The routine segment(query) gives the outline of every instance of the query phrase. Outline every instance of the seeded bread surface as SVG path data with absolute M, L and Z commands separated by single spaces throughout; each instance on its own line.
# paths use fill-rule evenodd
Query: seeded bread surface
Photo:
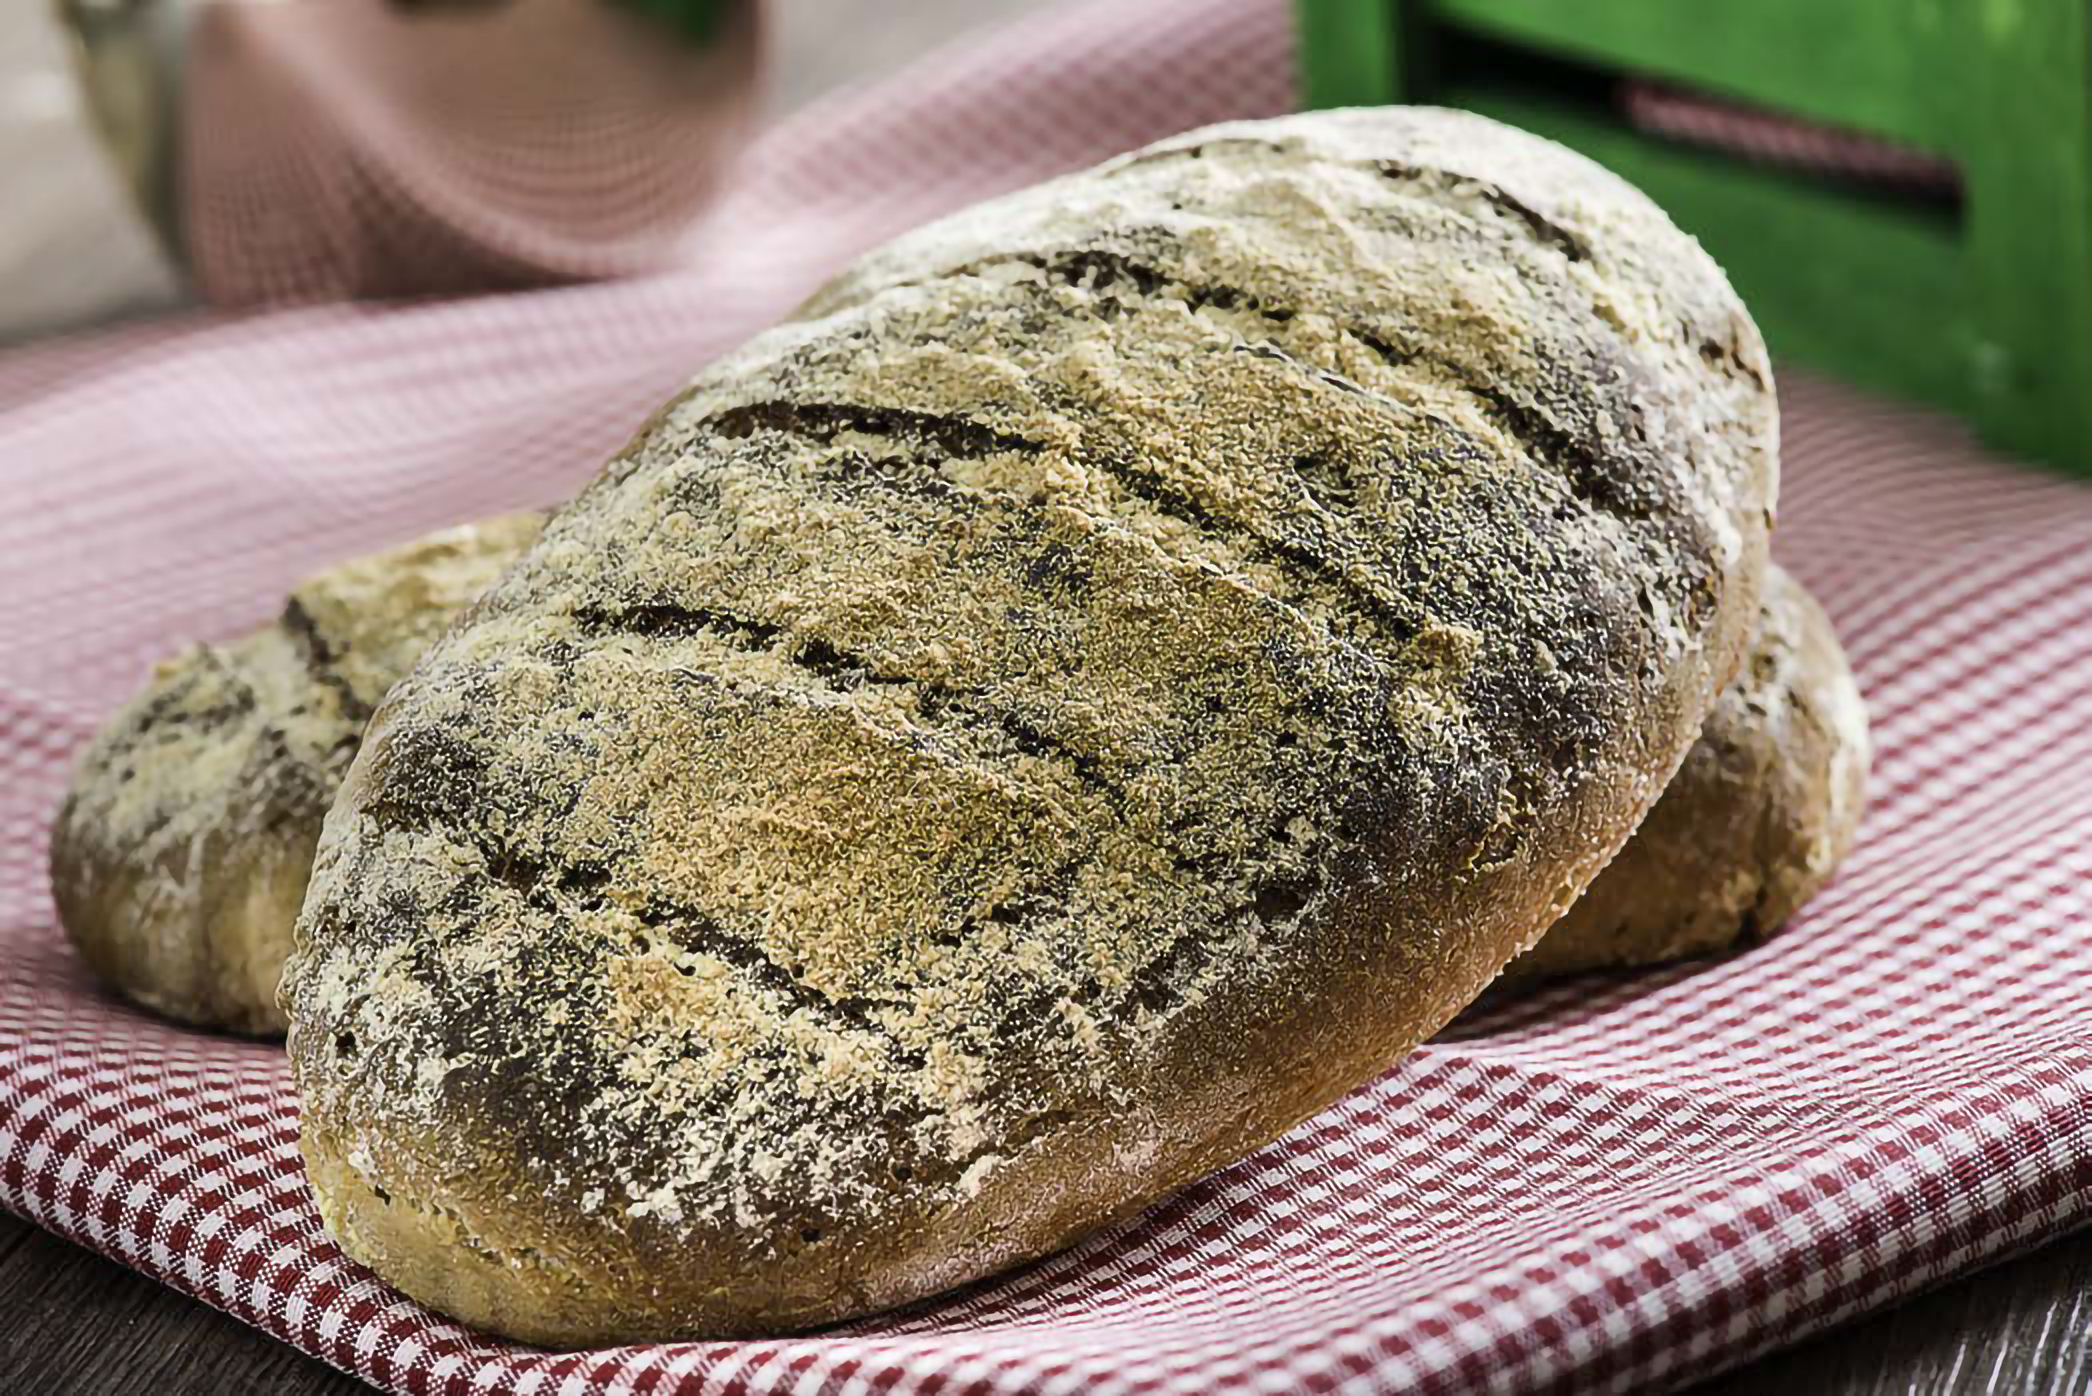
M 179 846 L 186 876 L 169 879 L 156 899 L 131 903 L 117 916 L 70 915 L 76 928 L 109 927 L 87 946 L 103 976 L 149 1007 L 173 1002 L 173 1017 L 258 1033 L 283 1030 L 275 993 L 324 811 L 361 734 L 351 707 L 329 702 L 309 671 L 285 662 L 283 636 L 311 623 L 273 626 L 226 649 L 199 645 L 162 668 L 143 701 L 125 705 L 80 773 L 61 856 L 70 907 L 89 907 L 123 879 L 143 880 L 161 849 L 111 836 L 148 820 L 192 819 Z M 1870 750 L 1865 707 L 1827 616 L 1790 575 L 1769 566 L 1749 658 L 1717 702 L 1691 752 L 1633 838 L 1539 943 L 1505 970 L 1513 979 L 1662 962 L 1720 951 L 1771 934 L 1806 903 L 1849 853 L 1862 814 Z M 360 688 L 383 693 L 416 658 L 402 644 L 368 644 L 370 627 L 393 615 L 423 636 L 439 630 L 536 535 L 536 515 L 459 529 L 350 563 L 307 582 L 289 615 L 309 615 L 315 596 L 345 594 L 379 603 L 363 607 Z M 300 718 L 332 725 L 256 766 L 247 758 L 264 731 L 294 727 Z M 106 819 L 141 766 L 159 789 L 154 808 Z M 261 826 L 272 831 L 261 847 L 274 872 L 223 869 Z M 78 851 L 89 809 L 104 852 L 87 868 Z M 240 889 L 235 911 L 207 900 L 228 884 Z M 211 951 L 212 932 L 238 955 Z

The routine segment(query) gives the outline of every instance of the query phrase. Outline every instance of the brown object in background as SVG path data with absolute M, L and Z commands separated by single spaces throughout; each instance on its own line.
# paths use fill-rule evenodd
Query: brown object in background
M 1859 690 L 1829 620 L 1801 585 L 1775 566 L 1768 570 L 1757 636 L 1742 669 L 1710 713 L 1699 741 L 1631 841 L 1542 940 L 1505 970 L 1508 978 L 1521 979 L 1607 967 L 1650 964 L 1719 951 L 1774 932 L 1833 874 L 1857 837 L 1870 758 L 1867 715 Z
M 71 1 L 67 19 L 82 36 L 82 69 L 100 124 L 141 203 L 204 299 L 221 304 L 462 292 L 642 273 L 670 264 L 678 241 L 737 149 L 756 94 L 759 6 L 755 0 L 722 0 L 702 41 L 620 0 L 499 0 L 475 4 L 257 3 L 252 0 L 152 0 L 111 10 Z

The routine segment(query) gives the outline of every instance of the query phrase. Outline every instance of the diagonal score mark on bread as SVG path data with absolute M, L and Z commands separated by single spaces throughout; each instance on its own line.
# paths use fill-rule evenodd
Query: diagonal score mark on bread
M 1569 907 L 1656 801 L 1742 658 L 1755 616 L 1775 479 L 1776 417 L 1762 344 L 1715 266 L 1636 192 L 1564 150 L 1467 115 L 1393 111 L 1325 114 L 1200 131 L 912 233 L 848 271 L 801 313 L 705 372 L 585 491 L 379 707 L 327 821 L 284 984 L 308 1165 L 328 1226 L 352 1254 L 427 1303 L 517 1337 L 559 1343 L 772 1330 L 829 1321 L 924 1295 L 1054 1248 L 1257 1146 L 1376 1073 L 1439 1027 Z
M 405 674 L 420 650 L 536 537 L 539 515 L 516 515 L 439 533 L 317 575 L 295 594 L 274 626 L 226 647 L 196 646 L 160 665 L 149 684 L 109 720 L 81 760 L 54 832 L 53 877 L 65 928 L 97 975 L 136 1002 L 187 1023 L 266 1035 L 286 1028 L 276 991 L 322 822 L 376 700 Z M 1683 765 L 1628 844 L 1544 937 L 1505 971 L 1518 979 L 1711 954 L 1779 929 L 1838 868 L 1857 833 L 1869 760 L 1867 718 L 1845 656 L 1820 608 L 1783 569 L 1769 566 L 1751 651 Z M 332 641 L 315 635 L 314 611 L 359 628 Z M 353 651 L 360 671 L 352 684 L 331 667 Z M 404 638 L 372 644 L 381 626 Z

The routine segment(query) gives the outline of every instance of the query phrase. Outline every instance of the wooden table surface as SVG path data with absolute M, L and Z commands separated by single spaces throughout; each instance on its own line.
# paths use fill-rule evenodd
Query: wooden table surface
M 45 0 L 0 0 L 0 343 L 177 304 L 180 291 L 95 150 L 78 105 Z M 154 1282 L 0 1211 L 0 1393 L 98 1392 L 212 1396 L 366 1392 L 368 1386 Z M 2092 1391 L 2092 1234 L 1976 1275 L 1752 1365 L 1702 1389 L 1723 1396 L 1795 1396 L 1801 1393 L 2021 1396 Z M 771 0 L 774 30 L 771 108 L 782 111 L 845 79 L 887 71 L 964 26 L 993 20 L 1051 0 L 914 0 L 903 6 L 868 0 Z
M 152 1396 L 238 1396 L 248 1392 L 300 1396 L 345 1396 L 373 1389 L 199 1302 L 0 1212 L 0 1393 L 148 1393 Z M 2041 1396 L 2092 1391 L 2092 1242 L 2080 1238 L 2051 1246 L 2011 1264 L 1965 1278 L 1879 1315 L 1822 1335 L 1698 1388 L 1703 1396 L 1964 1396 Z

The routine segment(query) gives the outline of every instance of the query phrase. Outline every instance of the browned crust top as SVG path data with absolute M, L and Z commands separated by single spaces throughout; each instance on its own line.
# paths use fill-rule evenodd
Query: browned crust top
M 1640 197 L 1569 152 L 1466 115 L 1419 111 L 1327 114 L 1199 132 L 904 237 L 702 377 L 662 413 L 383 706 L 328 823 L 286 988 L 310 1152 L 344 1162 L 374 1197 L 401 1196 L 570 1307 L 534 1331 L 596 1337 L 804 1322 L 891 1302 L 1035 1252 L 1282 1129 L 1430 1032 L 1553 918 L 1648 808 L 1741 652 L 1773 489 L 1775 417 L 1763 347 L 1714 266 Z

